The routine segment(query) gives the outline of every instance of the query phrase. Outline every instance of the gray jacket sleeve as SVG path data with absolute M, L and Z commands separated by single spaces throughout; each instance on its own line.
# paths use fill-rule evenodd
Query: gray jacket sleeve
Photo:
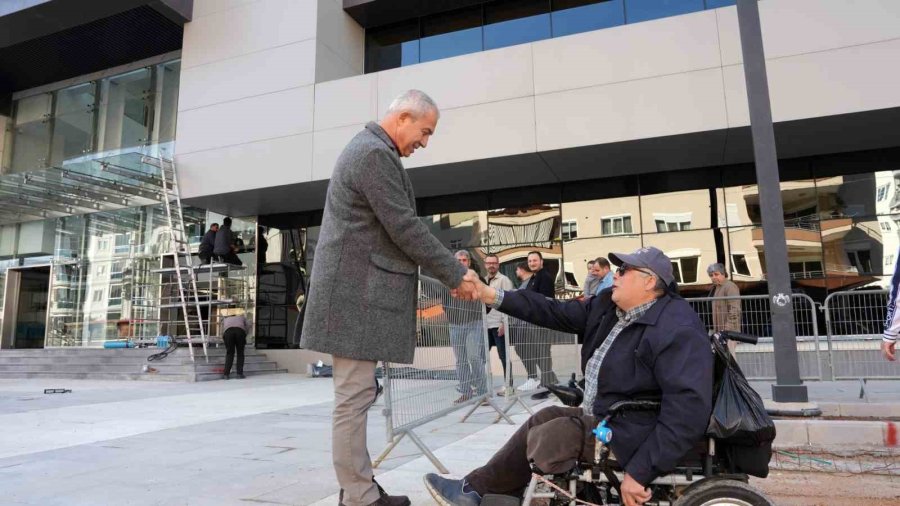
M 451 288 L 459 287 L 466 270 L 418 218 L 408 199 L 401 175 L 396 165 L 386 152 L 375 150 L 366 157 L 354 172 L 357 188 L 367 200 L 371 208 L 393 242 L 408 256 L 415 262 L 429 271 L 440 281 Z

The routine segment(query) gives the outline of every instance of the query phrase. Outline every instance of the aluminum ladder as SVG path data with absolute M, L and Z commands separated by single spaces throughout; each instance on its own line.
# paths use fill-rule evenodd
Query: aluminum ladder
M 175 278 L 178 288 L 178 294 L 184 321 L 187 342 L 192 363 L 195 359 L 193 345 L 193 337 L 198 336 L 202 345 L 203 353 L 207 363 L 209 362 L 207 334 L 203 319 L 197 286 L 197 280 L 184 223 L 183 208 L 178 187 L 176 167 L 173 161 L 163 158 L 144 156 L 142 162 L 159 168 L 163 202 L 170 232 L 174 261 Z

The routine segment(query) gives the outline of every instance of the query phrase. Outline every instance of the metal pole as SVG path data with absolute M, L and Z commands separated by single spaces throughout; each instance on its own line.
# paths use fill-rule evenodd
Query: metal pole
M 776 384 L 772 385 L 773 401 L 778 402 L 808 402 L 807 390 L 800 377 L 784 225 L 784 217 L 780 191 L 779 176 L 763 45 L 757 0 L 737 0 L 737 10 L 749 107 L 756 173 L 759 191 L 769 295 L 772 302 L 772 326 L 775 356 Z

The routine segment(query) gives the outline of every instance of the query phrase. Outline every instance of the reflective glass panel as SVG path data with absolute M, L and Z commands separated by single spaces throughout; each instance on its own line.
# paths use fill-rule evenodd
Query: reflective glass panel
M 51 108 L 52 94 L 45 93 L 17 100 L 15 110 L 15 120 L 13 128 L 13 142 L 11 168 L 12 172 L 24 172 L 46 167 L 49 163 L 49 146 L 51 131 Z
M 82 156 L 92 151 L 95 125 L 95 113 L 96 85 L 93 81 L 57 91 L 56 96 L 51 154 L 51 165 L 60 166 L 67 160 Z
M 176 122 L 180 75 L 180 60 L 159 65 L 156 68 L 157 90 L 155 103 L 156 111 L 156 117 L 154 121 L 154 132 L 153 141 L 159 143 L 169 143 L 175 141 Z M 170 156 L 174 153 L 169 149 L 166 155 Z
M 419 63 L 419 42 L 420 32 L 419 23 L 417 19 L 412 21 L 384 27 L 367 30 L 366 37 L 366 69 L 367 73 Z
M 484 8 L 484 46 L 486 50 L 545 39 L 551 36 L 549 9 L 550 5 L 546 0 L 504 0 L 487 3 Z
M 608 258 L 610 252 L 632 252 L 642 247 L 640 236 L 633 235 L 609 238 L 592 238 L 578 239 L 564 243 L 564 268 L 566 280 L 566 289 L 571 290 L 583 291 L 587 274 L 587 262 L 600 257 Z
M 698 11 L 704 9 L 704 5 L 703 0 L 625 0 L 625 8 L 627 23 L 633 23 L 655 19 Z
M 99 150 L 108 151 L 143 145 L 149 142 L 150 133 L 149 128 L 153 112 L 152 105 L 153 98 L 150 69 L 141 69 L 101 80 L 103 97 L 100 116 L 102 145 Z
M 420 61 L 424 62 L 481 51 L 483 47 L 482 28 L 482 12 L 480 7 L 476 7 L 432 16 L 422 19 L 422 38 L 420 42 Z
M 623 0 L 611 0 L 599 2 L 592 0 L 573 0 L 561 1 L 557 0 L 553 2 L 554 11 L 551 16 L 552 20 L 552 37 L 558 37 L 621 25 L 625 23 L 625 17 Z

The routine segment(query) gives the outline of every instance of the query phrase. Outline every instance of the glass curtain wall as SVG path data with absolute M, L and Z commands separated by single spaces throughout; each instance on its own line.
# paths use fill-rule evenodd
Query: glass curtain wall
M 80 346 L 98 347 L 108 340 L 122 338 L 115 324 L 122 319 L 142 324 L 140 337 L 167 331 L 157 326 L 160 291 L 165 282 L 155 270 L 161 267 L 169 250 L 170 235 L 164 209 L 156 205 L 10 225 L 0 227 L 0 279 L 4 280 L 8 267 L 43 264 L 52 264 L 48 293 L 46 347 Z M 238 256 L 247 268 L 214 280 L 218 290 L 226 290 L 229 297 L 237 301 L 237 309 L 248 311 L 250 322 L 255 302 L 256 220 L 234 218 L 233 229 L 239 247 Z M 194 208 L 186 208 L 184 214 L 191 247 L 195 252 L 202 236 L 212 222 L 222 223 L 221 216 Z M 25 240 L 27 236 L 43 237 L 39 243 Z
M 734 5 L 736 0 L 493 0 L 479 5 L 430 15 L 389 25 L 366 29 L 366 73 L 373 72 L 467 54 L 623 25 L 627 23 L 636 23 L 709 9 Z
M 180 66 L 180 61 L 176 60 L 134 70 L 52 91 L 23 97 L 13 101 L 13 114 L 8 145 L 0 164 L 4 172 L 25 172 L 54 167 L 63 167 L 67 163 L 139 150 L 155 156 L 171 156 L 175 133 Z

